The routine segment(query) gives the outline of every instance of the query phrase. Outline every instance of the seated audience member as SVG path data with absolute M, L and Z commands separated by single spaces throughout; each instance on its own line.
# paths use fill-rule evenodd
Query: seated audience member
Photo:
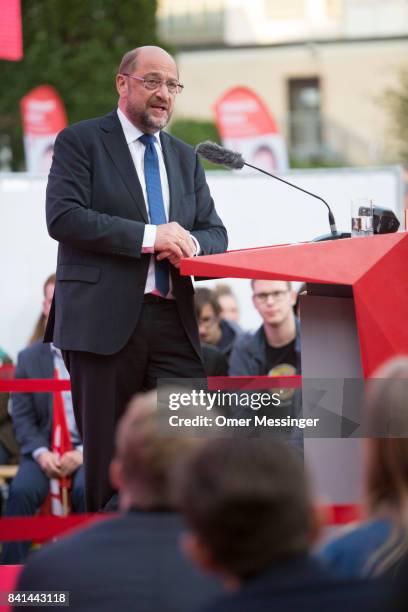
M 221 310 L 216 298 L 214 292 L 207 288 L 200 288 L 195 290 L 195 305 L 200 337 L 201 342 L 212 345 L 219 349 L 228 361 L 233 346 L 240 332 L 237 326 L 228 321 L 221 319 L 220 314 Z
M 296 299 L 296 295 L 288 281 L 262 280 L 252 280 L 251 284 L 253 293 L 252 297 L 254 306 L 264 321 L 255 334 L 245 334 L 238 339 L 233 348 L 230 358 L 230 376 L 260 376 L 264 375 L 277 376 L 286 376 L 300 373 L 300 333 L 299 326 L 294 314 L 293 309 Z
M 223 319 L 232 322 L 239 327 L 239 322 L 240 314 L 237 300 L 229 285 L 220 283 L 215 286 L 214 291 L 215 296 L 221 309 L 220 316 Z
M 49 393 L 33 393 L 12 393 L 12 410 L 11 414 L 15 433 L 21 452 L 21 462 L 17 473 L 10 486 L 5 515 L 9 517 L 34 515 L 46 500 L 50 486 L 50 479 L 57 479 L 63 477 L 72 477 L 71 501 L 73 512 L 85 512 L 82 443 L 75 422 L 70 391 L 62 393 L 66 419 L 73 449 L 58 457 L 51 451 L 51 444 L 53 413 L 53 395 Z M 51 344 L 43 344 L 41 340 L 37 341 L 19 353 L 15 373 L 15 378 L 54 378 L 54 370 L 58 369 L 60 378 L 64 379 L 69 377 L 59 350 Z M 2 564 L 17 564 L 24 561 L 30 546 L 30 542 L 12 542 L 3 544 L 1 560 Z M 46 296 L 42 310 L 46 321 L 51 303 L 55 277 L 49 277 L 45 292 Z
M 243 439 L 211 439 L 185 467 L 179 478 L 179 501 L 191 529 L 183 538 L 183 550 L 202 570 L 219 576 L 227 593 L 204 609 L 208 612 L 306 612 L 332 612 L 385 610 L 383 598 L 388 594 L 385 587 L 376 581 L 340 581 L 317 560 L 311 556 L 310 550 L 318 532 L 318 522 L 312 509 L 312 503 L 302 464 L 288 447 L 269 440 Z
M 198 606 L 211 600 L 219 590 L 215 582 L 197 572 L 187 561 L 180 551 L 179 540 L 185 527 L 182 518 L 173 507 L 172 475 L 179 461 L 188 458 L 200 442 L 184 437 L 170 438 L 162 432 L 162 418 L 169 418 L 157 410 L 156 394 L 135 397 L 118 424 L 115 442 L 116 448 L 110 471 L 112 484 L 119 490 L 119 515 L 111 519 L 103 520 L 57 542 L 46 546 L 29 558 L 18 583 L 17 590 L 66 590 L 70 592 L 70 609 L 80 612 L 109 612 L 116 610 L 123 612 L 190 612 Z
M 406 516 L 408 493 L 408 419 L 407 408 L 408 386 L 408 358 L 398 358 L 390 361 L 372 375 L 376 380 L 371 383 L 365 408 L 367 428 L 375 437 L 363 439 L 365 455 L 364 468 L 364 477 L 367 520 L 329 542 L 320 552 L 320 557 L 334 570 L 343 576 L 378 576 L 382 574 L 393 576 L 399 573 L 399 562 L 408 555 L 408 527 L 406 521 Z M 395 431 L 388 429 L 395 423 Z

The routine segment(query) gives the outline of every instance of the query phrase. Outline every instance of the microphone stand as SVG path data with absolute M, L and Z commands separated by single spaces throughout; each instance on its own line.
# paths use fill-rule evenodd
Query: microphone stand
M 254 169 L 263 173 L 282 182 L 299 190 L 323 202 L 326 206 L 328 210 L 329 226 L 330 224 L 331 233 L 322 235 L 312 240 L 315 241 L 335 240 L 339 239 L 348 238 L 352 235 L 346 232 L 338 232 L 335 221 L 334 216 L 328 204 L 324 199 L 319 196 L 280 177 L 266 171 L 258 167 L 252 165 L 244 161 L 244 165 Z

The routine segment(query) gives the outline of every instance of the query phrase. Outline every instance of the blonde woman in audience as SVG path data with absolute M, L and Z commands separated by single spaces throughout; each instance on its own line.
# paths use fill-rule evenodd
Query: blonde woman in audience
M 399 563 L 408 552 L 408 514 L 407 510 L 408 490 L 408 357 L 401 357 L 389 361 L 372 376 L 377 380 L 371 382 L 366 405 L 366 424 L 371 437 L 364 440 L 365 450 L 364 459 L 365 504 L 368 520 L 328 543 L 320 552 L 320 557 L 342 576 L 377 576 L 388 574 L 392 577 L 398 572 Z

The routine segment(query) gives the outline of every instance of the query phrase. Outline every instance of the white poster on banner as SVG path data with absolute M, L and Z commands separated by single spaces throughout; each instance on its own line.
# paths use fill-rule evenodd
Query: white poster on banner
M 279 131 L 277 124 L 272 115 L 262 100 L 256 94 L 246 87 L 236 87 L 227 91 L 216 103 L 214 108 L 217 127 L 222 139 L 224 146 L 241 153 L 245 161 L 269 172 L 284 171 L 288 169 L 288 157 L 286 145 Z
M 63 102 L 55 89 L 47 85 L 41 85 L 28 93 L 21 101 L 21 107 L 24 135 L 24 145 L 27 171 L 35 173 L 48 174 L 52 160 L 54 142 L 57 135 L 67 124 L 67 120 Z

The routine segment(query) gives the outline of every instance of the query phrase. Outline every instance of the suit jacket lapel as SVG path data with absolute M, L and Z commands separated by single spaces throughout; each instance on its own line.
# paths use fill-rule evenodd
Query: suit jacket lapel
M 170 199 L 169 216 L 169 221 L 176 221 L 180 218 L 179 214 L 181 202 L 181 194 L 179 156 L 178 150 L 174 147 L 168 134 L 161 132 L 160 137 L 169 186 Z
M 115 110 L 111 113 L 102 119 L 101 125 L 102 131 L 102 140 L 105 147 L 115 166 L 127 188 L 145 222 L 149 223 L 143 192 L 134 165 L 124 134 Z

